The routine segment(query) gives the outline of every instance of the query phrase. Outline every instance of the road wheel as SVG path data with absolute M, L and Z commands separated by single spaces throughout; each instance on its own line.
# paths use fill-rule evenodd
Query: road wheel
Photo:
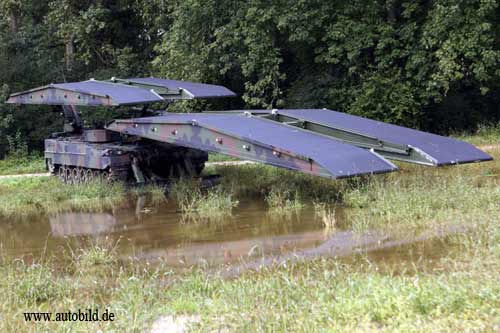
M 67 167 L 65 167 L 65 171 L 64 175 L 65 183 L 67 184 L 71 184 L 71 168 Z
M 66 167 L 62 166 L 61 165 L 58 169 L 58 177 L 61 182 L 65 183 L 66 181 Z
M 70 176 L 70 180 L 71 184 L 78 184 L 78 168 L 72 168 L 71 171 Z
M 90 169 L 84 169 L 83 174 L 84 174 L 83 179 L 84 182 L 89 182 L 93 181 L 93 171 Z

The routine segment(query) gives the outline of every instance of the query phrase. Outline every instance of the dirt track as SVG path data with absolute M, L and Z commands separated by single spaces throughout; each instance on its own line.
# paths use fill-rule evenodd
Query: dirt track
M 10 175 L 6 175 L 0 176 L 0 180 L 4 179 L 15 178 L 32 177 L 37 177 L 50 176 L 50 173 L 38 173 L 34 174 L 24 174 Z
M 494 144 L 482 145 L 476 146 L 480 149 L 484 151 L 489 151 L 493 150 L 500 149 L 500 143 L 496 143 Z
M 242 161 L 228 161 L 214 162 L 210 162 L 206 163 L 206 166 L 211 166 L 228 165 L 226 166 L 235 165 L 240 165 L 255 164 L 258 162 L 249 161 L 246 160 Z M 39 177 L 50 176 L 50 173 L 36 173 L 32 174 L 26 174 L 6 175 L 2 175 L 0 176 L 0 180 L 5 179 L 13 178 L 34 177 Z

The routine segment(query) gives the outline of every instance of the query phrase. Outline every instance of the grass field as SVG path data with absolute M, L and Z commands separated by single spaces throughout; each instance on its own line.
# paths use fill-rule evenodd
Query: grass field
M 347 213 L 349 227 L 360 233 L 376 230 L 389 236 L 402 234 L 410 238 L 429 230 L 444 230 L 453 225 L 469 231 L 449 236 L 437 236 L 444 248 L 438 255 L 430 257 L 409 255 L 398 261 L 372 260 L 369 254 L 361 252 L 353 257 L 301 259 L 291 262 L 262 267 L 259 271 L 248 271 L 234 278 L 223 277 L 227 266 L 208 271 L 195 267 L 180 271 L 160 263 L 155 265 L 121 257 L 116 251 L 116 244 L 93 242 L 76 250 L 68 248 L 59 256 L 66 256 L 68 264 L 63 266 L 49 256 L 23 261 L 3 256 L 0 265 L 0 291 L 3 296 L 0 302 L 0 331 L 147 331 L 160 316 L 192 316 L 201 319 L 192 324 L 191 330 L 202 332 L 304 332 L 389 331 L 422 332 L 500 331 L 500 222 L 500 146 L 489 151 L 496 161 L 438 169 L 401 164 L 402 172 L 346 181 L 333 181 L 263 166 L 212 167 L 209 171 L 222 174 L 224 179 L 217 196 L 206 191 L 194 192 L 180 189 L 172 198 L 180 201 L 190 192 L 186 205 L 190 207 L 193 196 L 219 203 L 221 207 L 233 207 L 235 201 L 246 195 L 258 196 L 268 204 L 269 210 L 285 205 L 299 209 L 313 206 L 328 219 L 330 203 L 343 205 Z M 111 193 L 115 193 L 117 202 L 124 191 L 123 187 L 103 188 L 96 185 L 73 189 L 58 185 L 47 179 L 0 181 L 0 205 L 5 216 L 6 206 L 20 204 L 24 212 L 37 207 L 47 208 L 48 198 L 57 198 L 65 206 L 84 198 L 83 202 L 95 200 L 103 204 Z M 117 315 L 113 323 L 63 322 L 25 323 L 23 312 L 43 311 L 58 312 L 98 307 L 101 312 L 108 308 Z M 484 136 L 466 137 L 467 141 L 490 145 L 500 142 L 498 132 L 488 130 Z M 22 191 L 24 196 L 20 202 L 15 199 Z M 193 210 L 208 209 L 196 205 Z
M 24 174 L 45 172 L 45 162 L 41 156 L 33 155 L 35 156 L 18 157 L 14 157 L 10 156 L 4 159 L 0 159 L 0 175 Z
M 103 181 L 97 181 L 89 184 L 75 185 L 77 186 L 62 184 L 56 177 L 27 177 L 25 178 L 15 178 L 5 179 L 0 181 L 0 216 L 7 218 L 14 218 L 73 210 L 90 210 L 97 211 L 111 208 L 125 198 L 126 191 L 123 184 L 117 183 L 110 184 Z

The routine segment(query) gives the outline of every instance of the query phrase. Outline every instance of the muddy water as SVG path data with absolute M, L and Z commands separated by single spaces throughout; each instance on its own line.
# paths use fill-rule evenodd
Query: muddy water
M 0 220 L 0 252 L 9 257 L 23 258 L 27 260 L 48 256 L 64 260 L 63 252 L 75 251 L 90 244 L 116 246 L 119 256 L 124 259 L 131 257 L 149 262 L 162 261 L 173 266 L 188 266 L 193 265 L 212 266 L 232 263 L 236 271 L 273 263 L 286 259 L 301 257 L 334 256 L 347 256 L 362 252 L 373 253 L 372 257 L 378 260 L 401 260 L 410 253 L 416 256 L 436 256 L 443 252 L 445 247 L 439 242 L 430 246 L 412 246 L 431 237 L 424 236 L 420 239 L 408 240 L 394 239 L 380 233 L 355 234 L 347 228 L 348 224 L 343 209 L 335 209 L 336 229 L 326 228 L 312 207 L 283 216 L 269 213 L 264 201 L 249 199 L 240 201 L 238 208 L 233 210 L 232 216 L 221 221 L 192 221 L 181 215 L 173 202 L 150 207 L 145 197 L 125 203 L 121 206 L 108 211 L 92 213 L 70 212 L 18 221 Z
M 318 246 L 327 239 L 328 235 L 312 210 L 304 210 L 300 213 L 282 217 L 267 213 L 267 208 L 261 200 L 241 200 L 239 207 L 233 210 L 232 217 L 219 221 L 193 221 L 180 214 L 174 204 L 168 203 L 157 206 L 149 206 L 147 200 L 140 199 L 125 204 L 110 211 L 91 213 L 71 212 L 13 221 L 0 219 L 0 252 L 11 257 L 24 257 L 56 254 L 64 250 L 77 249 L 92 243 L 96 244 L 117 245 L 120 256 L 149 260 L 162 260 L 172 265 L 213 264 L 228 263 L 243 257 L 250 258 L 255 256 L 268 255 Z

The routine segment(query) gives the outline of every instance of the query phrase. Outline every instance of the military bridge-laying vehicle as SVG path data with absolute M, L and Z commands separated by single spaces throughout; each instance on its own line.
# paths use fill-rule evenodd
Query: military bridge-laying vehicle
M 64 130 L 45 140 L 45 159 L 48 170 L 67 183 L 80 183 L 100 177 L 141 183 L 163 181 L 180 177 L 196 177 L 200 175 L 208 158 L 208 151 L 329 178 L 343 178 L 361 175 L 391 172 L 399 168 L 388 160 L 396 160 L 432 166 L 453 165 L 492 160 L 491 156 L 471 145 L 454 139 L 325 109 L 291 109 L 212 111 L 197 113 L 170 113 L 165 106 L 172 101 L 236 96 L 233 92 L 222 86 L 156 78 L 112 79 L 108 81 L 91 80 L 71 83 L 52 84 L 11 95 L 5 103 L 21 104 L 54 105 L 65 115 Z M 140 106 L 141 117 L 113 120 L 101 129 L 85 129 L 78 111 L 79 106 L 111 107 L 126 106 Z M 149 106 L 162 103 L 165 107 L 159 110 L 150 110 Z

